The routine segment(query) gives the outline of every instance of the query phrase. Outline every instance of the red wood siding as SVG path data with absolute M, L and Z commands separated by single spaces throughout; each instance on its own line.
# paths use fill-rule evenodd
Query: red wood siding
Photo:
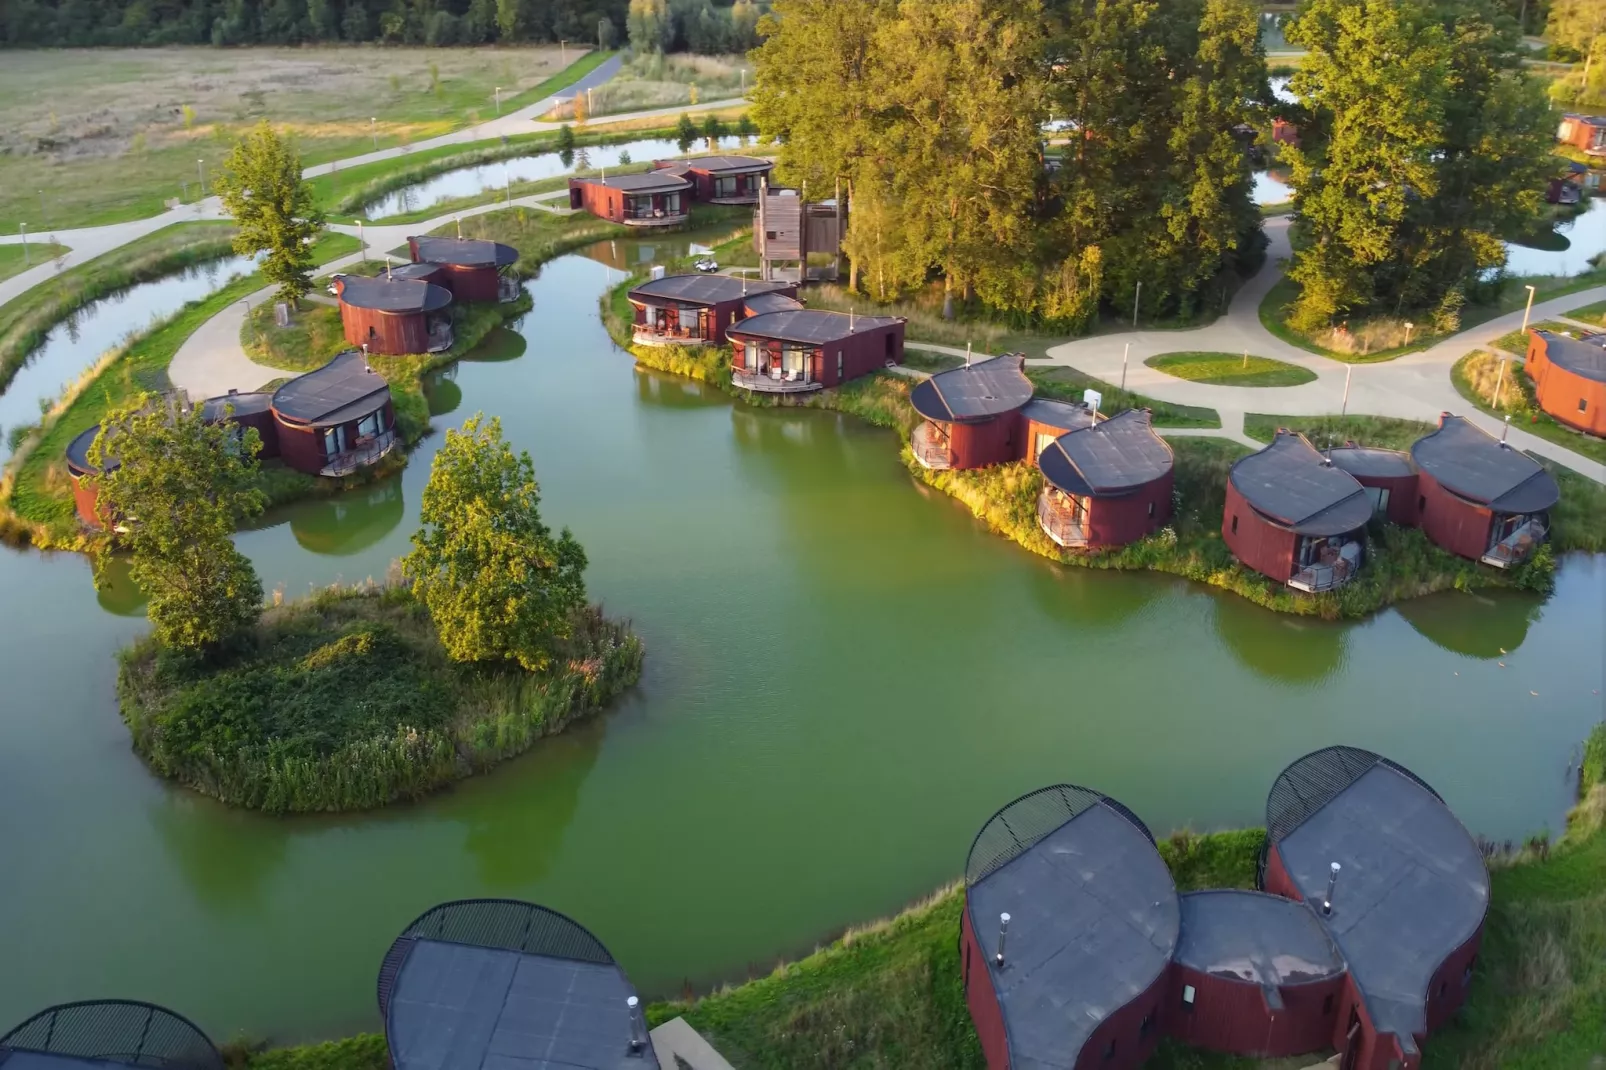
M 1137 1070 L 1153 1053 L 1161 1037 L 1166 1010 L 1164 1002 L 1168 989 L 1171 970 L 1167 968 L 1139 995 L 1109 1015 L 1092 1033 L 1082 1048 L 1075 1065 L 1076 1070 Z
M 1419 482 L 1415 474 L 1394 477 L 1359 475 L 1351 474 L 1363 487 L 1385 489 L 1389 491 L 1385 519 L 1394 524 L 1407 527 L 1416 526 L 1418 519 Z
M 451 292 L 455 302 L 475 302 L 494 303 L 499 300 L 499 273 L 494 266 L 479 266 L 441 265 L 436 282 Z
M 647 196 L 643 194 L 628 194 L 624 191 L 581 179 L 572 179 L 570 183 L 570 206 L 574 209 L 587 211 L 601 218 L 621 224 L 625 222 L 625 209 L 628 196 Z M 655 222 L 666 225 L 685 220 L 693 190 L 680 191 L 680 212 Z M 650 195 L 653 208 L 663 210 L 666 204 L 666 194 L 657 193 Z
M 318 428 L 287 422 L 275 414 L 280 455 L 286 465 L 315 476 L 323 469 L 328 458 L 324 451 L 324 427 Z M 395 425 L 394 403 L 386 399 L 382 408 L 381 431 L 392 430 Z M 343 423 L 349 445 L 355 443 L 358 425 L 363 417 Z
M 356 307 L 341 301 L 340 310 L 346 341 L 356 347 L 367 344 L 370 353 L 396 355 L 423 353 L 428 350 L 428 323 L 425 313 L 397 314 Z
M 1531 331 L 1524 370 L 1535 385 L 1536 398 L 1541 408 L 1559 422 L 1593 435 L 1606 436 L 1606 383 L 1590 380 L 1552 362 L 1547 357 L 1545 340 Z
M 107 519 L 98 509 L 98 489 L 92 477 L 71 475 L 71 480 L 76 514 L 84 525 L 98 529 L 105 529 Z
M 1229 480 L 1227 486 L 1222 528 L 1223 538 L 1229 550 L 1246 566 L 1284 584 L 1292 576 L 1297 537 L 1293 532 L 1268 522 L 1250 506 Z
M 1168 997 L 1168 1034 L 1190 1045 L 1223 1052 L 1268 1057 L 1302 1055 L 1328 1047 L 1348 977 L 1344 974 L 1304 984 L 1283 986 L 1278 990 L 1285 1006 L 1276 1012 L 1270 1011 L 1258 984 L 1212 975 L 1174 964 Z M 1195 987 L 1195 999 L 1190 1011 L 1183 1002 L 1183 988 L 1189 985 Z
M 1025 422 L 1019 411 L 1015 410 L 975 423 L 954 423 L 948 425 L 952 467 L 956 469 L 975 469 L 1022 459 L 1026 448 L 1021 441 Z
M 1476 560 L 1480 558 L 1488 547 L 1493 515 L 1491 510 L 1459 497 L 1446 490 L 1426 471 L 1419 474 L 1419 525 L 1433 542 L 1451 552 Z
M 1430 1034 L 1444 1026 L 1465 1001 L 1470 988 L 1470 973 L 1474 968 L 1481 944 L 1485 924 L 1481 923 L 1470 938 L 1441 964 L 1430 982 L 1426 1012 L 1426 1023 Z
M 961 910 L 961 966 L 969 1011 L 981 1042 L 989 1070 L 1009 1070 L 1009 1059 L 1006 1032 L 1001 1011 L 987 966 L 986 954 L 980 947 L 972 930 L 968 900 Z
M 1115 547 L 1125 545 L 1153 533 L 1169 522 L 1172 514 L 1174 473 L 1169 471 L 1165 475 L 1144 485 L 1131 494 L 1117 498 L 1090 498 L 1087 518 L 1087 530 L 1090 547 Z

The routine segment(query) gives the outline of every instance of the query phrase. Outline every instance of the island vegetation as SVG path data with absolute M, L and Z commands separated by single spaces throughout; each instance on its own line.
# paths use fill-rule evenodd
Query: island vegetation
M 255 572 L 229 541 L 235 519 L 261 502 L 250 489 L 256 436 L 145 400 L 139 409 L 116 412 L 98 440 L 117 446 L 120 464 L 103 480 L 102 501 L 122 517 L 154 517 L 153 508 L 166 507 L 160 520 L 131 519 L 119 544 L 131 554 L 131 576 L 149 595 L 153 632 L 122 652 L 117 693 L 137 751 L 157 773 L 229 804 L 274 812 L 356 810 L 419 797 L 527 750 L 535 741 L 600 708 L 639 678 L 644 649 L 625 623 L 611 621 L 585 599 L 585 552 L 566 530 L 555 534 L 542 523 L 532 461 L 505 444 L 498 421 L 476 417 L 446 436 L 422 498 L 421 528 L 390 582 L 326 590 L 264 609 Z M 153 445 L 124 451 L 137 433 Z

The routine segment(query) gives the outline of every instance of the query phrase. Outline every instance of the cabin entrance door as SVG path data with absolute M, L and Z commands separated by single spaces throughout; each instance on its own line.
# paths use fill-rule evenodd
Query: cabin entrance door
M 1357 1009 L 1352 1005 L 1351 1009 L 1344 1050 L 1340 1064 L 1340 1070 L 1354 1070 L 1358 1067 L 1361 1051 L 1361 1025 Z

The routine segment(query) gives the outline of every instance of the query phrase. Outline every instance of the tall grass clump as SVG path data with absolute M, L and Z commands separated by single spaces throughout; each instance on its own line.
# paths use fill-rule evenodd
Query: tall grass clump
M 446 657 L 425 610 L 405 588 L 370 585 L 326 590 L 299 601 L 268 608 L 251 636 L 234 649 L 208 658 L 178 653 L 145 636 L 122 652 L 117 692 L 136 750 L 157 773 L 231 805 L 276 812 L 360 810 L 418 797 L 526 751 L 535 741 L 600 708 L 639 678 L 644 650 L 626 624 L 610 621 L 594 606 L 579 612 L 562 656 L 551 671 L 538 675 L 499 666 L 460 666 Z

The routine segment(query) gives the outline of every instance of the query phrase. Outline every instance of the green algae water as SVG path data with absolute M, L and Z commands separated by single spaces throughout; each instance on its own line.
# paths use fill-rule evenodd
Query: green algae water
M 638 370 L 601 330 L 594 304 L 618 270 L 574 255 L 551 263 L 531 285 L 536 307 L 514 331 L 431 382 L 429 396 L 440 427 L 485 410 L 535 459 L 549 523 L 569 526 L 587 547 L 592 595 L 635 623 L 649 651 L 642 685 L 609 712 L 428 803 L 360 815 L 278 819 L 229 810 L 153 778 L 132 753 L 114 701 L 115 650 L 145 628 L 140 596 L 120 573 L 98 593 L 81 558 L 0 551 L 0 873 L 0 1029 L 55 1001 L 120 995 L 168 1004 L 224 1040 L 238 1032 L 289 1041 L 376 1027 L 374 976 L 392 937 L 438 900 L 475 896 L 525 897 L 571 914 L 596 932 L 649 994 L 761 972 L 848 924 L 885 913 L 957 876 L 973 834 L 1002 803 L 1047 782 L 1076 781 L 1118 796 L 1159 832 L 1256 824 L 1276 772 L 1311 749 L 1342 742 L 1384 751 L 1433 783 L 1474 832 L 1502 840 L 1560 824 L 1578 743 L 1602 714 L 1606 557 L 1566 559 L 1549 600 L 1506 593 L 1436 595 L 1354 625 L 1286 618 L 1174 578 L 1061 569 L 994 535 L 901 469 L 894 435 L 831 412 L 748 409 L 701 385 Z M 277 512 L 238 539 L 271 591 L 380 577 L 408 544 L 437 434 L 397 479 Z

